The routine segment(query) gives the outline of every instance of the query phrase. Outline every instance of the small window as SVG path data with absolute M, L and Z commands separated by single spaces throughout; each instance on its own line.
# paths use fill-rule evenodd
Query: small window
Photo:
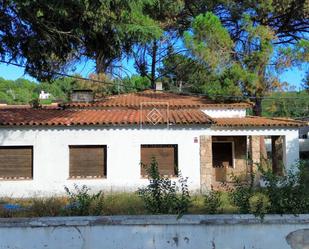
M 106 146 L 99 146 L 93 145 L 95 146 L 69 146 L 70 154 L 70 168 L 69 172 L 70 178 L 101 178 L 106 177 Z
M 33 175 L 33 146 L 0 146 L 0 179 L 32 179 Z
M 177 176 L 178 172 L 178 154 L 177 149 L 178 149 L 177 145 L 141 145 L 141 161 L 142 165 L 141 170 L 141 174 L 143 177 L 147 177 L 147 173 L 145 167 L 143 166 L 149 166 L 151 162 L 153 157 L 155 158 L 158 164 L 159 173 L 164 176 L 170 177 Z
M 233 167 L 233 143 L 231 142 L 213 142 L 212 145 L 213 165 L 213 167 Z

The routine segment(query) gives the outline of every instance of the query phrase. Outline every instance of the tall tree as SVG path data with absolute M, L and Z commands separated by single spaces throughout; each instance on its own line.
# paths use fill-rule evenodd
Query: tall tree
M 228 31 L 231 39 L 235 44 L 245 42 L 247 33 L 242 23 L 245 14 L 253 26 L 259 26 L 268 27 L 273 33 L 275 40 L 272 40 L 273 49 L 277 50 L 279 46 L 284 46 L 296 43 L 302 39 L 308 38 L 309 28 L 309 2 L 305 0 L 261 0 L 257 1 L 247 0 L 242 1 L 220 0 L 193 0 L 187 1 L 185 0 L 179 12 L 174 11 L 173 25 L 171 30 L 177 30 L 176 37 L 181 37 L 184 31 L 188 29 L 191 25 L 192 20 L 197 16 L 206 12 L 211 11 L 219 17 L 222 24 Z M 168 68 L 157 67 L 157 78 L 163 76 L 160 72 L 164 71 L 166 74 Z M 161 62 L 166 62 L 166 58 L 170 56 L 173 57 L 172 53 L 166 53 Z M 144 60 L 143 66 L 150 63 L 151 59 Z M 178 64 L 169 68 L 172 70 L 177 70 Z M 152 13 L 160 13 L 157 10 Z M 173 51 L 177 53 L 177 48 Z M 179 64 L 180 69 L 183 66 Z M 170 2 L 168 1 L 159 1 L 162 2 Z
M 210 69 L 219 79 L 226 78 L 224 81 L 219 81 L 221 89 L 231 89 L 232 85 L 242 91 L 245 97 L 253 97 L 255 102 L 254 115 L 262 115 L 262 99 L 269 91 L 280 87 L 279 82 L 269 65 L 273 64 L 281 68 L 290 64 L 283 64 L 282 54 L 289 58 L 294 55 L 297 62 L 308 59 L 306 54 L 307 52 L 308 41 L 304 40 L 300 40 L 292 49 L 297 49 L 293 54 L 288 47 L 285 53 L 281 53 L 279 57 L 274 56 L 274 42 L 277 39 L 270 27 L 261 25 L 254 25 L 249 15 L 245 15 L 240 23 L 240 29 L 243 33 L 241 41 L 234 42 L 227 29 L 222 24 L 219 18 L 210 12 L 196 16 L 190 31 L 185 33 L 186 46 L 191 50 L 193 57 Z M 226 88 L 226 81 L 231 85 Z M 230 82 L 232 78 L 235 82 Z
M 241 26 L 241 21 L 244 15 L 249 15 L 250 19 L 254 25 L 268 26 L 273 31 L 277 38 L 274 44 L 283 44 L 296 43 L 297 41 L 308 37 L 309 27 L 309 2 L 306 0 L 257 0 L 259 1 L 247 0 L 240 1 L 234 0 L 189 0 L 191 1 L 185 1 L 184 11 L 180 14 L 184 18 L 179 18 L 179 21 L 184 29 L 188 28 L 190 25 L 190 20 L 187 16 L 194 18 L 198 15 L 205 12 L 210 11 L 219 17 L 223 26 L 227 28 L 233 41 L 242 40 L 243 36 L 243 32 Z
M 172 47 L 174 53 L 179 53 L 183 48 L 177 45 L 178 37 L 178 20 L 180 13 L 182 13 L 184 6 L 184 0 L 155 0 L 151 3 L 145 6 L 145 13 L 155 20 L 163 31 L 162 35 L 159 37 L 157 37 L 150 42 L 136 47 L 133 53 L 133 57 L 135 62 L 135 67 L 141 76 L 146 77 L 150 80 L 153 88 L 157 79 L 161 78 L 160 69 L 162 65 L 163 61 L 170 53 Z
M 161 30 L 153 20 L 142 13 L 146 3 L 151 3 L 151 0 L 108 0 L 104 1 L 96 0 L 92 1 L 84 0 L 77 1 L 73 0 L 64 1 L 16 0 L 2 0 L 0 6 L 0 54 L 2 58 L 24 62 L 28 73 L 39 79 L 50 78 L 54 76 L 53 71 L 58 70 L 65 70 L 71 63 L 84 57 L 95 60 L 97 73 L 103 73 L 107 71 L 115 60 L 120 60 L 124 53 L 131 53 L 132 46 L 137 43 L 143 43 L 161 35 Z

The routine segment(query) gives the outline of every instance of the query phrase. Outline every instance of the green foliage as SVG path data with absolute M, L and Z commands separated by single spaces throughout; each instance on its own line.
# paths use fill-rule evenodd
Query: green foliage
M 187 178 L 183 178 L 180 173 L 178 176 L 178 182 L 180 186 L 178 186 L 176 182 L 170 179 L 163 177 L 159 174 L 158 165 L 154 157 L 149 166 L 145 166 L 149 177 L 149 183 L 147 187 L 138 189 L 138 193 L 144 203 L 146 210 L 152 214 L 173 214 L 182 215 L 187 213 L 189 207 L 190 201 L 190 196 L 187 184 Z
M 207 12 L 207 13 L 199 15 L 195 18 L 192 24 L 192 30 L 189 32 L 185 32 L 184 36 L 185 44 L 202 63 L 205 63 L 212 68 L 216 70 L 221 69 L 224 65 L 230 61 L 231 52 L 233 44 L 228 32 L 222 25 L 219 18 L 211 12 Z
M 118 88 L 114 90 L 116 91 L 117 89 L 117 92 L 128 92 L 141 91 L 150 88 L 151 84 L 150 80 L 147 77 L 143 76 L 135 75 L 133 75 L 129 77 L 125 77 L 121 82 L 115 81 L 114 88 Z M 122 85 L 118 87 L 117 85 L 118 83 Z
M 0 102 L 11 104 L 28 104 L 39 97 L 39 94 L 42 90 L 51 94 L 51 98 L 47 101 L 50 103 L 53 101 L 67 101 L 70 91 L 76 87 L 76 81 L 70 78 L 60 78 L 51 83 L 46 82 L 38 83 L 24 79 L 18 79 L 14 81 L 12 80 L 6 80 L 0 77 Z
M 206 93 L 212 96 L 224 95 L 250 97 L 256 97 L 255 102 L 254 115 L 261 115 L 262 109 L 260 98 L 264 96 L 269 92 L 280 88 L 282 85 L 270 64 L 275 65 L 276 68 L 288 68 L 292 64 L 283 63 L 283 57 L 289 57 L 289 61 L 297 61 L 300 65 L 308 60 L 308 42 L 304 39 L 299 41 L 293 48 L 293 51 L 285 54 L 282 52 L 285 56 L 276 56 L 274 43 L 277 39 L 274 30 L 263 23 L 259 24 L 252 20 L 252 13 L 243 13 L 237 22 L 237 26 L 234 31 L 228 29 L 228 24 L 223 21 L 213 13 L 207 12 L 196 17 L 193 22 L 190 30 L 186 32 L 184 38 L 186 47 L 190 50 L 192 57 L 206 68 L 211 76 L 200 80 L 200 87 L 195 88 L 200 92 Z M 236 37 L 232 35 L 235 30 L 238 30 Z M 281 51 L 288 51 L 282 48 Z
M 35 88 L 36 90 L 37 85 L 36 83 L 25 79 L 18 79 L 14 81 L 10 80 L 6 80 L 0 77 L 0 102 L 3 102 L 9 104 L 21 104 L 26 103 L 28 104 L 32 98 L 38 97 L 38 94 L 35 93 Z
M 3 43 L 0 47 L 0 56 L 19 61 L 23 60 L 26 65 L 26 72 L 40 80 L 56 78 L 55 71 L 65 71 L 73 62 L 80 61 L 83 56 L 95 61 L 97 74 L 106 72 L 112 63 L 122 58 L 124 54 L 131 52 L 133 46 L 138 43 L 143 43 L 161 35 L 161 29 L 154 20 L 143 13 L 147 4 L 153 4 L 151 0 L 120 0 L 114 1 L 110 0 L 102 1 L 96 0 L 92 1 L 84 0 L 79 1 L 71 0 L 63 2 L 53 1 L 13 0 L 0 6 L 3 21 L 0 26 L 0 38 Z
M 69 202 L 69 204 L 64 211 L 70 215 L 86 216 L 89 215 L 98 215 L 102 214 L 104 205 L 104 196 L 102 191 L 97 192 L 99 193 L 93 194 L 89 194 L 90 188 L 89 188 L 85 185 L 81 186 L 83 187 L 78 187 L 75 183 L 74 188 L 73 192 L 66 187 L 65 186 L 65 190 L 67 194 Z
M 275 92 L 267 96 L 270 99 L 264 99 L 262 103 L 263 107 L 263 116 L 276 117 L 304 117 L 309 116 L 309 92 L 303 91 L 299 92 Z
M 235 185 L 235 189 L 230 192 L 230 197 L 235 206 L 237 206 L 240 213 L 252 213 L 262 218 L 268 213 L 281 214 L 294 214 L 309 213 L 309 186 L 308 182 L 309 176 L 309 161 L 302 161 L 295 165 L 286 175 L 280 176 L 272 173 L 270 169 L 264 169 L 260 166 L 259 169 L 262 178 L 267 186 L 260 188 L 254 188 L 252 184 L 254 179 L 252 178 L 250 182 L 241 182 L 238 177 L 234 177 Z
M 29 102 L 29 103 L 32 108 L 37 109 L 39 109 L 43 106 L 40 104 L 40 100 L 37 98 L 33 99 Z
M 250 212 L 251 213 L 263 219 L 266 213 L 267 214 L 269 212 L 270 204 L 271 206 L 269 198 L 266 194 L 258 192 L 256 193 L 255 193 L 249 198 Z
M 274 174 L 269 170 L 265 170 L 261 169 L 265 183 L 266 181 L 265 193 L 268 197 L 271 203 L 270 210 L 271 213 L 276 213 L 280 214 L 289 213 L 294 214 L 309 213 L 309 187 L 307 182 L 309 175 L 309 163 L 305 161 L 301 161 L 290 171 L 286 175 L 282 176 L 278 176 Z
M 230 192 L 230 197 L 233 204 L 237 207 L 239 212 L 242 213 L 250 213 L 250 204 L 249 199 L 253 196 L 254 192 L 253 186 L 251 182 L 246 181 L 242 181 L 241 178 L 237 177 L 234 176 L 235 188 L 234 190 Z
M 215 214 L 221 212 L 220 207 L 221 209 L 222 204 L 221 195 L 222 193 L 218 191 L 209 191 L 204 197 L 204 201 L 205 209 L 208 214 Z

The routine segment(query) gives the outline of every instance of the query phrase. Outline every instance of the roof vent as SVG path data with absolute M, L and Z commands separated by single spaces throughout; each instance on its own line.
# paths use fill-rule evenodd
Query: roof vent
M 162 82 L 156 82 L 155 85 L 155 90 L 158 91 L 162 91 L 163 89 Z
M 92 102 L 94 99 L 94 94 L 92 90 L 73 90 L 70 96 L 71 103 L 72 102 Z

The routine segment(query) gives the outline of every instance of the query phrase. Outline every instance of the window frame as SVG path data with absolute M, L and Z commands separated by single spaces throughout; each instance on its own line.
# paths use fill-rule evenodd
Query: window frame
M 0 181 L 30 181 L 34 179 L 34 146 L 32 145 L 1 145 L 0 147 L 0 151 L 2 149 L 12 149 L 27 148 L 31 149 L 31 177 L 8 177 L 6 178 L 1 176 L 1 173 L 0 176 Z
M 231 166 L 227 168 L 235 169 L 235 141 L 231 140 L 228 140 L 224 141 L 212 141 L 212 145 L 214 143 L 231 143 L 232 145 L 232 166 Z M 213 148 L 212 150 L 212 162 L 213 168 L 215 168 L 217 167 L 214 167 L 213 160 Z
M 148 178 L 150 176 L 146 175 L 143 175 L 142 172 L 142 148 L 144 147 L 148 148 L 155 147 L 153 148 L 160 147 L 173 147 L 175 152 L 174 157 L 174 174 L 167 177 L 172 178 L 178 178 L 179 176 L 178 171 L 179 173 L 179 157 L 178 148 L 178 144 L 140 144 L 140 175 L 142 179 Z M 176 171 L 175 169 L 177 169 L 177 174 L 175 171 Z M 160 172 L 160 169 L 159 170 Z
M 69 173 L 68 180 L 98 180 L 107 179 L 107 145 L 105 144 L 90 144 L 92 145 L 86 144 L 79 144 L 75 145 L 70 144 L 68 147 L 69 170 L 68 175 Z M 89 176 L 85 177 L 71 176 L 70 174 L 71 162 L 71 158 L 70 149 L 73 148 L 97 148 L 100 147 L 104 150 L 103 170 L 104 173 L 102 177 Z

